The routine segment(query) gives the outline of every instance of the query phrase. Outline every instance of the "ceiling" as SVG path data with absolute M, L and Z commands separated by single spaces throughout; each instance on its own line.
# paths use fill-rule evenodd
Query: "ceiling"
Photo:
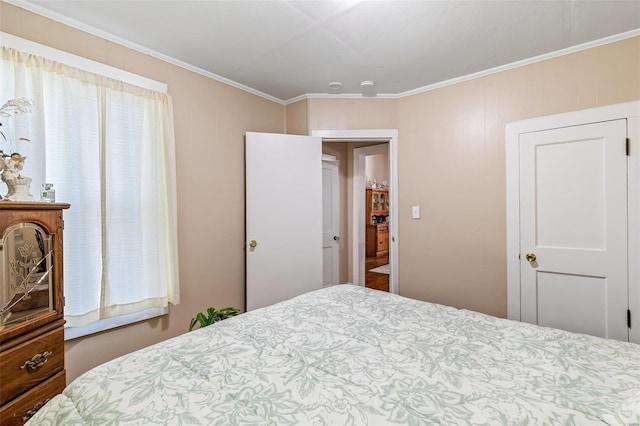
M 377 95 L 400 94 L 437 83 L 630 31 L 640 34 L 640 0 L 454 1 L 335 1 L 282 1 L 98 0 L 37 0 L 30 1 L 6 0 L 11 3 L 141 49 L 164 59 L 171 58 L 184 66 L 227 79 L 281 101 L 315 93 L 361 93 L 360 83 L 364 80 L 374 81 Z M 330 82 L 342 82 L 341 91 L 329 90 Z

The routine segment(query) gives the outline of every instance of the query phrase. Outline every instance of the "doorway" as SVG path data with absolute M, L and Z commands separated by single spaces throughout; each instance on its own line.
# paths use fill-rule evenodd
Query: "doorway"
M 321 137 L 324 142 L 342 142 L 356 147 L 355 143 L 371 145 L 377 142 L 379 153 L 384 152 L 388 154 L 389 176 L 388 183 L 388 201 L 389 205 L 388 224 L 388 249 L 387 260 L 389 273 L 388 278 L 388 288 L 391 293 L 398 293 L 398 243 L 397 239 L 398 197 L 397 184 L 398 180 L 397 161 L 397 153 L 398 133 L 396 129 L 390 130 L 355 130 L 333 131 L 312 131 L 310 135 Z M 353 155 L 349 166 L 351 170 L 347 187 L 348 194 L 340 199 L 349 204 L 348 210 L 350 218 L 348 226 L 342 229 L 341 242 L 347 247 L 348 279 L 340 282 L 350 282 L 357 285 L 365 286 L 366 278 L 366 239 L 365 222 L 366 186 L 367 182 L 365 176 L 366 156 L 372 154 L 362 150 L 368 147 L 352 149 Z
M 397 130 L 365 130 L 361 131 L 320 131 L 318 136 L 306 136 L 247 132 L 245 147 L 245 210 L 246 310 L 259 308 L 323 287 L 322 224 L 322 183 L 322 140 L 349 141 L 389 142 L 390 192 L 389 198 L 391 214 L 389 250 L 390 276 L 390 292 L 398 293 L 397 219 L 398 215 Z M 350 163 L 358 173 L 354 174 L 347 188 L 362 197 L 347 197 L 354 206 L 350 210 L 354 226 L 340 234 L 349 240 L 352 270 L 348 282 L 364 286 L 364 166 L 364 156 L 356 155 Z M 283 216 L 292 220 L 282 220 Z
M 364 173 L 366 185 L 365 192 L 365 219 L 364 223 L 365 231 L 365 287 L 383 291 L 389 291 L 389 275 L 390 271 L 389 262 L 389 191 L 388 187 L 389 175 L 389 143 L 384 143 L 355 149 L 353 155 L 365 155 L 365 168 Z

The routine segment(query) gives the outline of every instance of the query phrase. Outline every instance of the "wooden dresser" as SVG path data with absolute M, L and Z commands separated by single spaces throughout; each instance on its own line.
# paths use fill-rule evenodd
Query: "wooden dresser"
M 22 425 L 47 401 L 62 391 L 66 384 L 64 364 L 63 275 L 63 210 L 69 208 L 69 204 L 55 203 L 27 203 L 0 201 L 0 425 Z

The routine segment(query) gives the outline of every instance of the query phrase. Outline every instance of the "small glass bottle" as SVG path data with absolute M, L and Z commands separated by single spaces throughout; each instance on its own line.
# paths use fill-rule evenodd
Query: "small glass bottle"
M 51 203 L 55 202 L 55 191 L 53 188 L 53 184 L 49 183 L 45 183 L 42 185 L 41 196 L 41 200 L 45 202 L 49 202 Z

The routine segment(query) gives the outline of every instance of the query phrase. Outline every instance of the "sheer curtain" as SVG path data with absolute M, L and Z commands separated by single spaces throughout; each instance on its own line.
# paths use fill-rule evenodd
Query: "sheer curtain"
M 65 318 L 69 327 L 80 327 L 99 320 L 179 303 L 178 256 L 177 252 L 175 166 L 174 155 L 175 147 L 172 104 L 167 94 L 142 88 L 3 46 L 0 73 L 0 103 L 22 96 L 35 101 L 31 113 L 14 117 L 12 133 L 32 141 L 15 143 L 15 151 L 27 156 L 23 173 L 32 178 L 31 191 L 36 199 L 42 182 L 54 183 L 57 201 L 71 203 L 71 208 L 65 212 L 65 231 L 64 236 Z M 7 192 L 0 182 L 0 192 Z

